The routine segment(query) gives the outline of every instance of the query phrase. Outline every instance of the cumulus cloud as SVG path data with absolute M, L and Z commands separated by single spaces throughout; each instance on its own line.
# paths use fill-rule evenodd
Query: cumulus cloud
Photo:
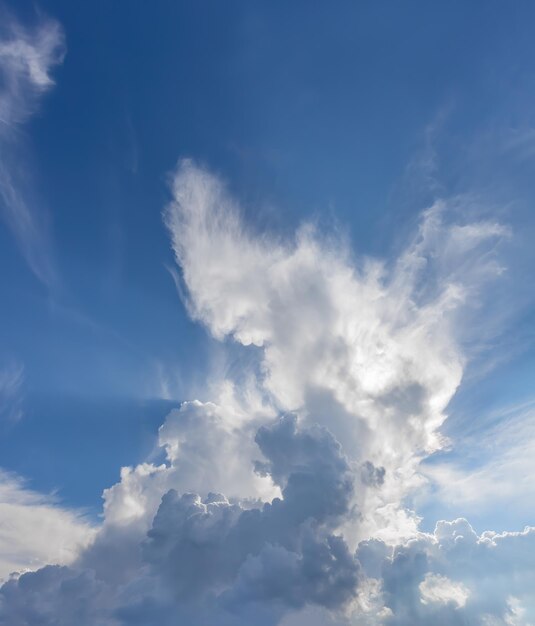
M 69 567 L 49 567 L 12 579 L 0 589 L 0 624 L 176 624 L 228 626 L 298 624 L 509 624 L 531 619 L 528 590 L 533 587 L 533 568 L 529 561 L 534 532 L 476 534 L 467 521 L 439 522 L 434 533 L 420 533 L 418 516 L 408 508 L 408 501 L 427 481 L 420 463 L 447 443 L 440 430 L 468 359 L 466 338 L 474 339 L 470 312 L 483 296 L 487 281 L 503 272 L 497 256 L 498 246 L 510 233 L 494 221 L 451 223 L 446 204 L 438 202 L 423 214 L 416 234 L 394 262 L 355 257 L 340 241 L 305 224 L 290 240 L 256 232 L 243 221 L 240 207 L 217 177 L 189 161 L 182 161 L 171 180 L 173 197 L 164 214 L 184 286 L 187 309 L 215 338 L 251 351 L 250 370 L 206 385 L 215 392 L 211 401 L 187 400 L 169 414 L 159 431 L 157 455 L 135 467 L 122 468 L 120 481 L 104 492 L 104 519 L 93 542 Z
M 382 595 L 384 606 L 390 611 L 385 623 L 399 625 L 435 623 L 448 624 L 529 624 L 535 616 L 532 591 L 535 580 L 532 558 L 535 538 L 535 528 L 527 527 L 524 531 L 500 533 L 486 532 L 478 535 L 466 520 L 458 519 L 452 522 L 439 521 L 433 534 L 421 534 L 404 544 L 390 549 L 381 542 L 362 542 L 357 551 L 357 556 L 365 569 L 374 577 L 382 578 Z M 515 621 L 515 614 L 523 616 L 521 621 Z
M 159 445 L 165 452 L 165 464 L 144 463 L 134 468 L 122 468 L 121 481 L 104 492 L 104 509 L 106 522 L 115 525 L 135 523 L 146 529 L 150 524 L 163 494 L 172 488 L 181 492 L 194 491 L 206 495 L 209 491 L 222 492 L 233 498 L 269 498 L 281 493 L 270 477 L 254 471 L 254 462 L 258 456 L 258 450 L 254 440 L 256 431 L 260 424 L 275 417 L 273 411 L 261 404 L 245 408 L 234 394 L 224 394 L 225 405 L 213 402 L 188 401 L 169 413 L 159 432 Z
M 264 458 L 257 471 L 268 474 L 281 491 L 281 497 L 265 503 L 230 502 L 223 494 L 210 493 L 205 497 L 192 493 L 179 494 L 173 488 L 164 494 L 146 538 L 137 545 L 137 560 L 121 563 L 121 578 L 106 570 L 124 557 L 122 549 L 126 540 L 121 534 L 114 534 L 118 547 L 105 535 L 97 538 L 95 543 L 73 568 L 46 568 L 35 574 L 26 574 L 4 585 L 0 599 L 0 623 L 23 623 L 28 604 L 21 599 L 29 594 L 34 623 L 45 623 L 55 615 L 60 623 L 68 623 L 74 607 L 80 607 L 80 623 L 92 623 L 100 613 L 110 624 L 115 619 L 124 624 L 148 623 L 157 618 L 161 624 L 174 624 L 180 615 L 188 624 L 248 624 L 254 615 L 257 624 L 276 624 L 285 612 L 311 604 L 339 609 L 354 596 L 360 567 L 342 537 L 333 532 L 341 518 L 348 513 L 353 485 L 351 472 L 339 445 L 328 431 L 322 428 L 301 428 L 296 417 L 289 415 L 259 429 L 256 436 L 259 451 Z M 112 559 L 97 558 L 101 541 Z M 72 592 L 66 607 L 59 608 L 67 588 Z
M 42 96 L 53 84 L 50 72 L 54 66 L 61 62 L 64 54 L 64 39 L 59 23 L 42 17 L 32 29 L 24 26 L 3 10 L 0 31 L 0 204 L 2 215 L 30 268 L 45 285 L 52 286 L 56 280 L 56 274 L 51 247 L 47 215 L 29 191 L 31 184 L 31 177 L 26 164 L 20 131 L 23 124 L 35 111 Z
M 164 496 L 144 547 L 144 558 L 171 582 L 170 589 L 186 600 L 224 586 L 224 591 L 217 600 L 225 610 L 239 615 L 254 610 L 265 616 L 266 623 L 276 623 L 270 614 L 275 606 L 275 616 L 283 606 L 300 607 L 308 602 L 337 607 L 351 597 L 357 584 L 358 567 L 342 538 L 331 533 L 337 522 L 348 510 L 352 485 L 347 463 L 333 437 L 325 430 L 300 430 L 295 416 L 288 416 L 267 427 L 260 427 L 256 437 L 257 443 L 266 460 L 261 471 L 269 474 L 281 490 L 282 498 L 248 509 L 228 502 L 224 496 L 210 493 L 203 502 L 198 495 L 188 494 L 180 496 L 173 489 Z
M 421 458 L 442 447 L 439 429 L 446 417 L 446 408 L 461 381 L 465 357 L 462 347 L 463 310 L 474 305 L 485 281 L 503 271 L 494 251 L 497 243 L 508 236 L 507 229 L 492 221 L 458 224 L 447 224 L 445 204 L 438 202 L 423 215 L 417 234 L 394 263 L 366 259 L 357 264 L 341 243 L 321 236 L 311 225 L 304 225 L 289 242 L 253 232 L 242 222 L 240 208 L 219 179 L 187 160 L 177 167 L 172 186 L 174 199 L 164 212 L 188 294 L 191 316 L 203 322 L 216 338 L 231 337 L 240 344 L 260 346 L 261 385 L 278 410 L 298 410 L 312 422 L 324 423 L 343 444 L 351 460 L 384 469 L 382 489 L 371 494 L 364 527 L 378 532 L 381 525 L 392 538 L 415 531 L 415 519 L 399 512 L 399 502 L 420 480 L 415 471 Z

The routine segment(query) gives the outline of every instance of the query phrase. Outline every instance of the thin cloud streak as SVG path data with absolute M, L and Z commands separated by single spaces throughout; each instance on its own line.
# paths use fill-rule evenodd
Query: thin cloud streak
M 58 283 L 58 272 L 55 264 L 50 231 L 49 216 L 30 191 L 32 185 L 31 176 L 24 154 L 24 137 L 20 134 L 24 124 L 37 109 L 43 94 L 54 85 L 50 73 L 54 66 L 62 62 L 65 50 L 64 37 L 60 25 L 55 21 L 40 17 L 38 24 L 32 28 L 23 27 L 15 18 L 4 12 L 4 22 L 0 31 L 0 74 L 2 81 L 0 92 L 0 184 L 0 201 L 1 213 L 29 267 L 41 282 L 50 289 Z

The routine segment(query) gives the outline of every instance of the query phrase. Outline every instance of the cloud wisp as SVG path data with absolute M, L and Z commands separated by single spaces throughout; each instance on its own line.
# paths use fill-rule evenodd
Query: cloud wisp
M 212 401 L 190 400 L 171 412 L 159 430 L 159 446 L 166 457 L 160 465 L 149 461 L 121 471 L 121 480 L 104 492 L 104 519 L 94 539 L 69 566 L 52 565 L 13 578 L 0 589 L 0 624 L 100 625 L 173 624 L 232 626 L 306 623 L 312 614 L 325 623 L 378 625 L 427 624 L 527 624 L 534 614 L 529 598 L 534 572 L 527 555 L 533 552 L 534 528 L 514 533 L 476 533 L 465 519 L 439 522 L 433 534 L 419 531 L 419 517 L 407 506 L 414 492 L 428 481 L 420 463 L 447 443 L 440 430 L 447 416 L 447 407 L 461 382 L 467 358 L 466 337 L 473 343 L 472 311 L 482 299 L 489 283 L 503 272 L 497 251 L 510 232 L 494 221 L 451 223 L 446 203 L 437 203 L 423 214 L 416 234 L 395 262 L 358 258 L 337 239 L 305 224 L 290 241 L 252 231 L 244 222 L 239 207 L 218 178 L 190 161 L 182 161 L 171 179 L 173 197 L 164 214 L 183 283 L 188 312 L 231 350 L 237 343 L 254 353 L 254 367 L 206 386 L 215 391 Z
M 9 361 L 0 366 L 0 419 L 13 423 L 18 421 L 22 416 L 22 404 L 21 389 L 24 377 L 24 368 L 22 364 L 14 361 Z
M 36 110 L 43 95 L 54 84 L 50 74 L 52 68 L 61 62 L 64 54 L 64 37 L 59 24 L 52 20 L 41 18 L 34 28 L 26 28 L 4 10 L 0 35 L 0 203 L 1 213 L 15 240 L 27 264 L 40 281 L 48 287 L 52 287 L 57 281 L 57 272 L 54 261 L 47 214 L 29 191 L 31 187 L 31 175 L 24 153 L 24 143 L 21 131 L 25 122 Z

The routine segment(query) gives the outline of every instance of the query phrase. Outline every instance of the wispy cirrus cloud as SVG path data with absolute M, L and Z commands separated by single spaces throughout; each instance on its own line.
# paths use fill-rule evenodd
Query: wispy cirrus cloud
M 477 421 L 473 427 L 458 425 L 458 430 L 453 437 L 451 448 L 422 466 L 422 471 L 429 480 L 429 493 L 422 491 L 419 503 L 435 507 L 442 511 L 463 511 L 464 515 L 481 519 L 500 518 L 500 523 L 510 515 L 533 521 L 531 504 L 535 496 L 535 489 L 532 479 L 535 468 L 535 402 L 531 400 L 520 405 L 508 407 Z M 496 502 L 500 502 L 500 508 L 496 508 Z
M 0 367 L 0 417 L 14 423 L 22 417 L 21 396 L 21 392 L 24 376 L 24 368 L 21 363 L 14 361 L 8 361 Z
M 32 193 L 32 175 L 24 155 L 24 138 L 22 132 L 25 122 L 37 109 L 44 93 L 52 87 L 51 69 L 62 61 L 65 49 L 63 31 L 56 21 L 41 17 L 33 27 L 24 26 L 8 13 L 3 10 L 0 31 L 0 203 L 1 213 L 29 267 L 44 285 L 52 287 L 58 280 L 50 233 L 49 216 Z

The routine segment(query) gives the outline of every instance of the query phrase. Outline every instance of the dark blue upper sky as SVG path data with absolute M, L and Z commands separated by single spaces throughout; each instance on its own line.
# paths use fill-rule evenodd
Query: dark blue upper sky
M 160 212 L 169 198 L 167 177 L 179 158 L 189 155 L 221 175 L 244 204 L 248 220 L 258 228 L 286 233 L 306 217 L 340 225 L 359 253 L 390 256 L 416 224 L 417 214 L 436 198 L 471 192 L 492 210 L 499 210 L 518 235 L 516 251 L 511 251 L 510 270 L 523 278 L 517 291 L 530 290 L 530 237 L 533 233 L 535 130 L 535 5 L 531 2 L 340 2 L 102 1 L 82 3 L 65 0 L 40 3 L 40 9 L 61 23 L 66 37 L 66 57 L 53 73 L 56 83 L 22 131 L 26 164 L 30 164 L 32 193 L 48 213 L 57 283 L 52 289 L 43 285 L 29 269 L 8 231 L 0 228 L 0 340 L 5 361 L 24 364 L 23 420 L 1 424 L 0 465 L 28 477 L 38 490 L 57 489 L 66 502 L 98 509 L 101 490 L 117 480 L 119 465 L 135 463 L 146 455 L 170 404 L 158 390 L 162 370 L 176 373 L 170 399 L 180 402 L 182 390 L 199 387 L 214 346 L 203 329 L 188 319 L 168 268 L 174 262 Z M 528 397 L 535 355 L 530 343 L 533 319 L 519 315 L 507 341 L 512 353 L 457 401 L 474 411 Z M 21 0 L 9 7 L 24 22 L 35 20 L 35 3 Z M 89 473 L 87 467 L 95 457 L 101 459 Z

